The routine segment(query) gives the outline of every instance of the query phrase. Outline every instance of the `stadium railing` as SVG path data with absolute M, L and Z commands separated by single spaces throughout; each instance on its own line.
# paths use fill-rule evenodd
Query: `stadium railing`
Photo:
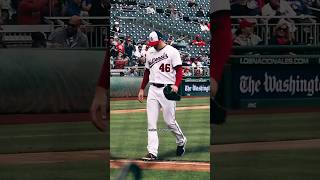
M 28 45 L 32 43 L 31 33 L 36 32 L 41 32 L 46 36 L 51 33 L 54 29 L 55 28 L 51 25 L 6 25 L 2 25 L 0 31 L 0 33 L 3 33 L 3 37 L 2 41 L 7 45 L 16 45 L 14 44 L 23 45 Z
M 110 70 L 111 74 L 111 76 L 133 76 L 138 77 L 143 76 L 144 70 L 145 69 L 144 66 L 126 66 L 128 67 L 124 67 L 124 69 L 112 69 Z M 187 66 L 183 66 L 183 69 L 188 68 L 189 68 L 191 75 L 187 77 L 209 77 L 210 75 L 210 71 L 209 66 L 195 67 Z M 130 72 L 133 68 L 136 73 L 130 73 Z
M 108 25 L 106 21 L 110 18 L 108 17 L 81 17 L 82 23 L 80 27 L 81 30 L 87 35 L 89 42 L 89 46 L 92 47 L 105 47 L 105 41 L 104 41 L 106 34 Z M 60 27 L 66 26 L 67 23 L 70 18 L 71 17 L 45 17 L 46 21 L 51 24 L 53 25 L 54 29 Z M 105 20 L 105 24 L 94 24 L 90 22 L 95 21 L 98 20 Z
M 233 29 L 238 29 L 239 25 L 239 24 L 234 22 L 240 19 L 254 19 L 257 21 L 256 28 L 256 35 L 257 35 L 264 41 L 264 45 L 268 45 L 271 37 L 273 33 L 273 29 L 278 25 L 275 23 L 271 23 L 268 21 L 276 19 L 278 20 L 282 19 L 299 20 L 304 22 L 292 22 L 292 24 L 296 29 L 294 33 L 295 39 L 295 41 L 299 44 L 304 44 L 315 45 L 319 44 L 320 37 L 319 32 L 320 25 L 316 20 L 317 17 L 308 15 L 301 15 L 299 16 L 232 16 L 233 23 L 232 25 Z

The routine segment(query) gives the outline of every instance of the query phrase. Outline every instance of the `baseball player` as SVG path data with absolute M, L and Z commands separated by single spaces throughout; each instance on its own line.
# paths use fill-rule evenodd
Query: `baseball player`
M 177 92 L 183 76 L 182 67 L 182 63 L 179 51 L 173 47 L 165 43 L 161 33 L 157 31 L 150 32 L 148 43 L 149 48 L 146 54 L 146 59 L 144 75 L 138 95 L 138 99 L 141 103 L 144 98 L 144 89 L 149 81 L 151 84 L 148 92 L 147 103 L 148 134 L 148 144 L 147 146 L 148 154 L 141 159 L 148 161 L 152 161 L 157 159 L 159 143 L 157 127 L 158 116 L 161 108 L 162 108 L 164 120 L 167 126 L 176 138 L 176 142 L 177 146 L 176 153 L 177 156 L 182 156 L 185 151 L 185 147 L 187 140 L 179 126 L 175 118 L 175 114 L 176 102 L 165 98 L 163 91 L 166 85 L 171 85 L 172 91 Z
M 211 58 L 210 74 L 211 84 L 211 88 L 210 117 L 211 124 L 224 124 L 226 116 L 226 111 L 219 104 L 215 98 L 217 94 L 218 88 L 218 84 L 221 80 L 225 63 L 227 62 L 231 53 L 232 43 L 231 23 L 230 14 L 230 1 L 218 0 L 211 0 L 210 5 L 210 14 L 211 24 L 215 24 L 217 28 L 211 30 L 211 42 L 210 46 Z

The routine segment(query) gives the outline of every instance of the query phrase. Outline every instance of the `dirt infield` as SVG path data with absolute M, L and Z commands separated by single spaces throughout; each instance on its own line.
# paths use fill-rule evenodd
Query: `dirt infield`
M 191 171 L 206 172 L 210 172 L 210 163 L 208 162 L 197 162 L 177 161 L 152 161 L 152 162 L 137 160 L 129 160 L 123 159 L 121 160 L 110 160 L 110 167 L 116 169 L 121 168 L 125 165 L 129 163 L 133 163 L 137 165 L 142 169 L 162 170 L 177 171 Z
M 111 114 L 124 114 L 129 113 L 144 112 L 147 110 L 145 109 L 133 109 L 131 110 L 113 110 L 112 109 Z M 208 109 L 211 107 L 209 106 L 191 106 L 189 107 L 177 107 L 176 109 L 177 111 L 184 110 L 195 110 Z
M 94 150 L 92 151 L 79 151 L 57 152 L 52 152 L 30 153 L 8 154 L 0 154 L 0 165 L 15 164 L 32 164 L 51 163 L 58 163 L 74 161 L 89 160 L 103 160 L 107 161 L 109 156 L 109 151 L 105 150 Z
M 84 160 L 104 160 L 107 162 L 110 156 L 109 151 L 107 150 L 94 150 L 90 151 L 80 151 L 58 152 L 51 152 L 29 153 L 7 154 L 0 154 L 0 165 L 19 164 L 30 164 L 53 163 L 74 162 Z M 230 144 L 216 145 L 211 145 L 210 151 L 214 153 L 244 152 L 253 151 L 255 152 L 260 151 L 285 150 L 306 149 L 320 149 L 320 139 L 314 139 L 310 140 L 301 140 L 283 141 L 265 142 L 243 143 Z M 189 171 L 210 172 L 210 162 L 201 162 L 179 161 L 159 161 L 149 162 L 137 160 L 130 160 L 122 159 L 120 160 L 110 160 L 110 168 L 120 168 L 124 165 L 128 163 L 136 163 L 140 168 L 145 169 L 163 170 L 184 171 Z

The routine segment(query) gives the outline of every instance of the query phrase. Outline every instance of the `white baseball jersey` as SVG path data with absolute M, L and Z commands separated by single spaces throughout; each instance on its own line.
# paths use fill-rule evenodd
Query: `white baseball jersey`
M 173 47 L 169 45 L 166 45 L 165 47 L 158 51 L 154 48 L 153 47 L 147 50 L 145 67 L 150 70 L 149 81 L 150 83 L 167 84 L 174 84 L 176 79 L 175 74 L 176 76 L 176 72 L 174 68 L 175 67 L 179 65 L 182 65 L 182 62 L 179 51 Z

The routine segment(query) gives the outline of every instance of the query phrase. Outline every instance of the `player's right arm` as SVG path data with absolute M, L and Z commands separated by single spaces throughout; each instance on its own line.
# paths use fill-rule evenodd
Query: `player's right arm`
M 143 102 L 144 96 L 144 90 L 147 85 L 149 81 L 150 70 L 149 70 L 150 68 L 149 63 L 147 59 L 146 57 L 145 68 L 143 79 L 139 90 L 138 96 L 138 100 L 141 104 Z M 147 57 L 147 54 L 146 55 Z
M 145 69 L 143 78 L 140 88 L 138 95 L 138 99 L 140 103 L 141 102 L 142 104 L 144 97 L 144 90 L 147 85 L 149 81 L 149 77 L 150 71 L 149 69 Z
M 231 23 L 230 14 L 230 2 L 221 0 L 211 0 L 210 5 L 210 9 L 211 23 L 212 25 L 216 24 L 218 26 L 215 29 L 211 28 L 211 39 L 210 50 L 212 54 L 210 58 L 211 60 L 210 70 L 211 84 L 211 95 L 213 98 L 216 94 L 218 87 L 218 82 L 221 80 L 225 63 L 227 62 L 231 53 L 232 43 Z

